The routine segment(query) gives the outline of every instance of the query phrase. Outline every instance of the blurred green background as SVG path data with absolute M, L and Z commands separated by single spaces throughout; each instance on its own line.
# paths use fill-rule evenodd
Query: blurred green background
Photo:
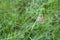
M 0 0 L 0 40 L 60 40 L 60 12 L 59 14 L 60 7 L 59 6 L 60 2 L 57 0 Z M 39 15 L 43 15 L 44 19 L 44 23 L 42 25 L 41 23 L 36 21 L 39 16 Z

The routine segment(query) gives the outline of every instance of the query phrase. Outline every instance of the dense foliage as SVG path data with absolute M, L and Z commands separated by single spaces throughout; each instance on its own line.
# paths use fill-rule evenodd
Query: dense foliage
M 57 11 L 59 11 L 59 7 L 58 6 L 60 3 L 58 3 L 58 0 L 0 0 L 0 40 L 60 40 L 60 13 Z M 41 23 L 37 21 L 37 20 L 40 15 L 42 15 L 44 18 L 44 23 Z

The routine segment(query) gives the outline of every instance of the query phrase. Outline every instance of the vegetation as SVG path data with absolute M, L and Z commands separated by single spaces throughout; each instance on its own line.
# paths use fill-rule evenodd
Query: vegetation
M 0 40 L 60 40 L 60 13 L 58 13 L 59 9 L 59 6 L 58 6 L 60 3 L 58 3 L 58 0 L 0 0 Z M 39 20 L 38 16 L 39 18 L 42 14 L 43 18 L 43 20 L 44 20 L 42 24 L 40 21 L 36 21 Z

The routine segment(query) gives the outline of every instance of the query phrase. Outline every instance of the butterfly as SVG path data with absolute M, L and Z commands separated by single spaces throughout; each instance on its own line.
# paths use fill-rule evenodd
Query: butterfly
M 43 16 L 39 16 L 37 20 L 38 20 L 39 23 L 43 23 L 44 21 L 44 17 Z

